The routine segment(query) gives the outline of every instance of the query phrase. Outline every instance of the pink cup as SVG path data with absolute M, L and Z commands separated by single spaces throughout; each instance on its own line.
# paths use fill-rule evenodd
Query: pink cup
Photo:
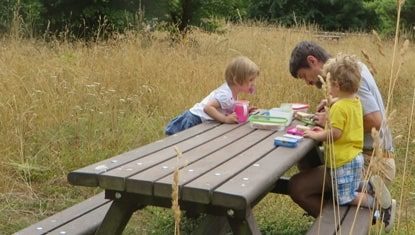
M 235 106 L 234 111 L 237 117 L 239 123 L 243 123 L 247 121 L 248 117 L 249 105 L 249 101 L 243 100 L 239 100 L 235 102 Z

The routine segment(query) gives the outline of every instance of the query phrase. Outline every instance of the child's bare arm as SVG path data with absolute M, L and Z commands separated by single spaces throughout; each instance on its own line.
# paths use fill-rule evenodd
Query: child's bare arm
M 333 140 L 335 141 L 340 138 L 342 134 L 342 130 L 333 127 L 331 130 L 332 136 L 333 136 Z
M 218 101 L 214 100 L 212 101 L 210 101 L 204 108 L 204 112 L 214 119 L 215 120 L 222 123 L 238 123 L 237 118 L 235 113 L 229 114 L 230 115 L 225 115 L 218 111 L 218 110 L 220 107 L 220 105 Z
M 319 127 L 314 127 L 314 128 L 310 130 L 306 130 L 304 133 L 304 136 L 307 137 L 314 139 L 318 141 L 327 141 L 331 133 L 332 137 L 333 135 L 333 140 L 335 141 L 341 137 L 342 133 L 342 131 L 341 130 L 336 128 L 332 128 L 331 131 L 325 130 L 323 128 Z

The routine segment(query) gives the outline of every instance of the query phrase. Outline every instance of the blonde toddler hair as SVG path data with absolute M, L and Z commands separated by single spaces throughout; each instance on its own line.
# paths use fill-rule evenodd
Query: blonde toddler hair
M 259 75 L 259 67 L 252 61 L 248 58 L 244 56 L 239 56 L 235 58 L 228 64 L 228 65 L 225 71 L 225 79 L 229 86 L 230 85 L 237 85 L 235 84 L 241 85 L 247 81 L 248 81 L 250 77 Z
M 328 73 L 330 73 L 330 82 L 336 82 L 339 86 L 340 90 L 344 92 L 355 93 L 358 91 L 360 84 L 361 76 L 357 58 L 355 56 L 351 55 L 342 54 L 338 54 L 337 56 L 328 60 L 323 67 L 323 76 L 327 76 Z

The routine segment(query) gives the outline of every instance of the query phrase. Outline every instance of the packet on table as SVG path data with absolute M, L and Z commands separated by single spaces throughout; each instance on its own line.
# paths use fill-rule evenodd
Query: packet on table
M 301 141 L 305 138 L 303 136 L 290 134 L 289 135 L 288 133 L 283 135 L 284 137 L 289 138 L 296 139 L 298 143 L 299 142 Z
M 298 142 L 298 140 L 293 138 L 281 137 L 276 137 L 274 140 L 274 145 L 277 146 L 281 146 L 293 148 L 297 146 Z

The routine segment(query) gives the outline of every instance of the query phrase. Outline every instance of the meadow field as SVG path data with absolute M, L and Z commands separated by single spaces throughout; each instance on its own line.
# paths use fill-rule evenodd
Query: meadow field
M 285 102 L 305 102 L 314 107 L 323 96 L 322 92 L 307 85 L 302 81 L 291 78 L 288 69 L 288 62 L 292 47 L 301 40 L 315 40 L 334 54 L 341 52 L 355 54 L 364 61 L 361 50 L 367 52 L 376 71 L 375 77 L 386 102 L 389 87 L 394 44 L 392 40 L 379 41 L 373 34 L 353 34 L 342 36 L 339 41 L 319 39 L 315 36 L 316 30 L 307 27 L 292 29 L 262 25 L 227 26 L 224 34 L 203 33 L 194 29 L 183 42 L 171 44 L 167 33 L 156 32 L 121 35 L 104 42 L 64 42 L 9 38 L 0 38 L 0 234 L 10 234 L 98 193 L 99 189 L 70 186 L 66 179 L 68 172 L 162 138 L 164 125 L 174 116 L 193 105 L 224 81 L 224 68 L 232 57 L 243 54 L 257 63 L 261 69 L 256 95 L 244 97 L 256 106 L 264 109 L 276 107 Z M 415 48 L 411 43 L 404 56 L 396 53 L 395 69 L 403 61 L 399 76 L 392 76 L 396 81 L 388 110 L 397 110 L 391 117 L 390 123 L 395 139 L 397 170 L 397 179 L 391 187 L 392 196 L 399 201 L 399 226 L 394 229 L 395 234 L 412 234 L 415 229 L 415 140 L 411 116 L 411 110 L 415 85 Z M 303 234 L 314 220 L 303 215 L 304 211 L 294 204 L 288 196 L 269 195 L 255 207 L 254 214 L 263 234 Z M 134 214 L 124 234 L 174 234 L 174 221 L 170 210 L 149 207 Z M 182 234 L 190 234 L 197 222 L 185 219 Z M 372 234 L 380 234 L 378 228 L 373 225 Z M 379 53 L 379 45 L 384 54 Z

